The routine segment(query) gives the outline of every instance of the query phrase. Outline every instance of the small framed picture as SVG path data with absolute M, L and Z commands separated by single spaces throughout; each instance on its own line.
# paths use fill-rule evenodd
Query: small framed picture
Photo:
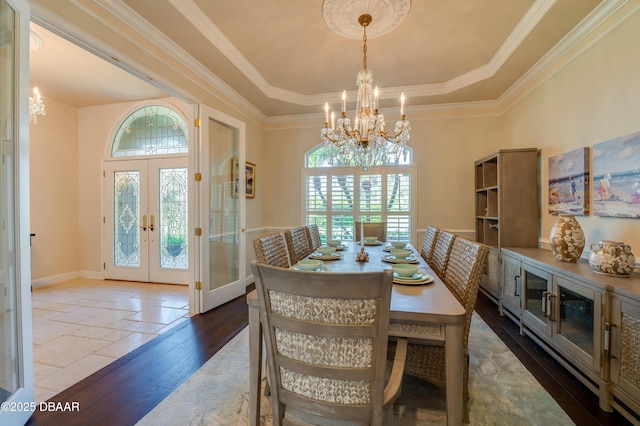
M 246 198 L 254 198 L 256 189 L 256 166 L 254 163 L 246 162 Z

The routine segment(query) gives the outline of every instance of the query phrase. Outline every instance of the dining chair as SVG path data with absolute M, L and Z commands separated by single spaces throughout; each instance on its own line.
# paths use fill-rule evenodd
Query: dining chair
M 361 224 L 365 237 L 377 237 L 379 241 L 386 242 L 386 238 L 387 222 L 362 222 L 356 221 L 354 226 L 355 228 L 355 241 L 361 241 L 362 237 L 360 234 L 361 232 Z
M 255 281 L 264 333 L 272 401 L 273 425 L 288 424 L 368 424 L 373 425 L 392 424 L 392 406 L 400 391 L 407 345 L 407 339 L 399 339 L 390 374 L 385 375 L 392 280 L 391 269 L 383 272 L 321 273 L 276 268 L 253 261 L 251 265 Z
M 468 344 L 471 321 L 477 298 L 479 284 L 485 267 L 490 247 L 464 238 L 458 237 L 453 242 L 443 282 L 463 306 L 466 313 L 464 328 L 463 343 L 465 352 L 463 378 L 463 419 L 465 423 L 469 423 L 469 413 L 468 409 L 469 391 L 468 387 L 469 377 L 469 367 Z M 409 344 L 405 369 L 406 373 L 424 380 L 442 388 L 446 386 L 445 371 L 445 350 L 440 342 L 421 341 L 417 338 Z M 393 354 L 393 349 L 391 345 L 389 353 Z
M 310 244 L 307 235 L 306 227 L 304 226 L 293 228 L 285 231 L 285 238 L 290 260 L 293 265 L 313 252 L 313 249 Z
M 440 230 L 437 235 L 431 260 L 427 259 L 427 262 L 433 271 L 439 278 L 444 279 L 444 277 L 453 243 L 456 238 L 454 234 L 444 230 Z
M 316 249 L 322 245 L 322 243 L 319 231 L 317 224 L 314 224 L 306 226 L 306 231 L 309 244 L 312 250 Z
M 421 249 L 421 256 L 428 262 L 432 259 L 436 240 L 440 229 L 434 226 L 428 226 L 426 230 Z
M 256 239 L 253 242 L 254 249 L 257 261 L 261 263 L 283 268 L 287 268 L 291 267 L 285 240 L 284 236 L 280 233 L 275 233 Z

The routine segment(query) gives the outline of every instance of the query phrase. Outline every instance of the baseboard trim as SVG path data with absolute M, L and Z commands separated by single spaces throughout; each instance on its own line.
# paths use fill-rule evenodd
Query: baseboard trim
M 39 288 L 60 283 L 62 282 L 80 278 L 103 280 L 104 278 L 104 274 L 100 272 L 92 271 L 75 271 L 62 274 L 40 278 L 32 280 L 31 284 L 33 288 Z

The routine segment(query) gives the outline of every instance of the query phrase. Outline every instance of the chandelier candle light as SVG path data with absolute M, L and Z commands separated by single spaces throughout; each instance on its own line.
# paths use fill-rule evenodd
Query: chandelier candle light
M 363 28 L 363 69 L 359 72 L 357 77 L 358 95 L 355 116 L 352 124 L 346 113 L 346 90 L 342 94 L 342 105 L 341 116 L 336 123 L 334 111 L 329 112 L 329 104 L 325 102 L 325 124 L 321 132 L 321 138 L 324 142 L 329 164 L 364 166 L 365 167 L 386 164 L 389 159 L 396 161 L 405 153 L 410 136 L 410 123 L 405 117 L 405 95 L 401 93 L 400 114 L 400 120 L 396 122 L 394 134 L 387 133 L 384 128 L 385 124 L 384 115 L 378 111 L 379 87 L 372 88 L 373 84 L 372 72 L 367 69 L 367 39 L 366 30 L 372 21 L 371 15 L 364 14 L 359 17 L 358 22 Z
M 33 92 L 33 96 L 29 96 L 29 111 L 30 119 L 34 124 L 37 123 L 37 115 L 46 115 L 45 106 L 43 102 L 39 91 L 37 87 L 34 87 Z

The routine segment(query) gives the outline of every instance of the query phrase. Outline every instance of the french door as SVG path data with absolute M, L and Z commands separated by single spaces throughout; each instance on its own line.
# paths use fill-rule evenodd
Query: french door
M 181 284 L 188 284 L 188 211 L 187 204 L 188 188 L 187 157 L 164 157 L 160 158 L 108 161 L 104 162 L 104 206 L 105 210 L 104 223 L 104 268 L 105 278 L 112 279 L 147 282 Z
M 195 269 L 195 277 L 200 291 L 196 291 L 200 312 L 205 312 L 244 294 L 246 286 L 245 199 L 245 124 L 234 118 L 201 104 L 198 151 L 194 159 L 197 168 L 201 173 L 201 180 L 196 182 L 197 226 L 200 235 L 196 247 L 197 253 L 195 257 L 198 263 Z
M 24 425 L 35 408 L 34 395 L 34 378 L 30 290 L 31 286 L 29 242 L 30 235 L 29 196 L 29 112 L 27 103 L 29 88 L 29 3 L 24 0 L 0 0 L 0 203 L 0 412 L 0 425 Z

